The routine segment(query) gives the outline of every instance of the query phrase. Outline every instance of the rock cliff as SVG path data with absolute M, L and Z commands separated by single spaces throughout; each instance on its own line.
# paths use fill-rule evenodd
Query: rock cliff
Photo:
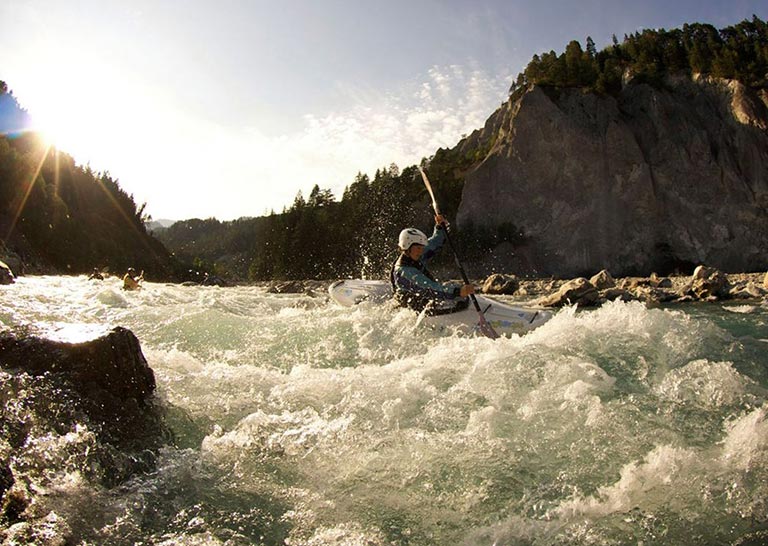
M 525 244 L 499 249 L 483 264 L 515 273 L 564 276 L 589 275 L 604 268 L 619 276 L 691 269 L 701 262 L 728 271 L 753 271 L 768 268 L 768 90 L 755 91 L 735 81 L 680 77 L 670 78 L 661 90 L 645 84 L 626 84 L 618 96 L 599 95 L 578 90 L 533 87 L 501 106 L 483 127 L 458 144 L 459 151 L 490 149 L 482 161 L 467 173 L 457 220 L 459 225 L 497 225 L 509 221 L 523 233 Z

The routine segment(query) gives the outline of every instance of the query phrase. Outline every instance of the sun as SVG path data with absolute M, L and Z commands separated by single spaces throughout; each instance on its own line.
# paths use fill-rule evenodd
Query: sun
M 110 156 L 109 150 L 115 146 L 124 146 L 129 140 L 129 132 L 124 129 L 125 122 L 131 118 L 131 112 L 126 112 L 126 107 L 119 96 L 101 94 L 98 89 L 94 90 L 71 86 L 55 89 L 47 96 L 38 101 L 32 114 L 36 128 L 48 143 L 76 158 L 81 163 L 96 162 L 100 163 Z

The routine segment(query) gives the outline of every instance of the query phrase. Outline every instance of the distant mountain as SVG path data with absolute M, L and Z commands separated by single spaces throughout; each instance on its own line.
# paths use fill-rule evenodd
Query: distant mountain
M 150 231 L 156 231 L 168 228 L 174 224 L 177 220 L 161 219 L 156 220 L 152 220 L 145 223 L 146 229 Z

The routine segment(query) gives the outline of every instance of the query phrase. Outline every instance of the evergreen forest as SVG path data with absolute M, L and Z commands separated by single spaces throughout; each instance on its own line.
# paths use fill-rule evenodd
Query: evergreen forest
M 613 35 L 613 44 L 598 52 L 593 40 L 587 36 L 585 48 L 577 41 L 571 41 L 560 55 L 553 51 L 534 56 L 524 71 L 520 73 L 510 89 L 510 94 L 531 84 L 556 87 L 581 87 L 594 92 L 615 94 L 620 91 L 624 82 L 630 80 L 635 83 L 647 83 L 657 87 L 663 87 L 665 76 L 680 74 L 689 75 L 700 74 L 721 78 L 738 80 L 751 87 L 764 88 L 768 83 L 768 24 L 754 15 L 753 19 L 719 30 L 708 24 L 686 24 L 680 29 L 651 29 L 625 36 L 621 44 Z

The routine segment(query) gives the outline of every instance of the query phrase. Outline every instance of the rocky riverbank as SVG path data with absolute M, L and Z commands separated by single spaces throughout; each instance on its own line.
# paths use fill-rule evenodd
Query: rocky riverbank
M 547 307 L 556 307 L 575 304 L 584 307 L 596 306 L 606 302 L 618 299 L 625 301 L 642 301 L 650 305 L 666 303 L 682 303 L 698 301 L 709 302 L 727 300 L 764 300 L 768 294 L 768 275 L 761 273 L 726 274 L 714 268 L 699 265 L 691 276 L 679 276 L 661 277 L 654 274 L 648 277 L 628 277 L 615 279 L 604 269 L 589 279 L 582 277 L 568 280 L 550 279 L 517 279 L 513 276 L 497 274 L 489 277 L 484 281 L 482 291 L 487 294 L 497 294 L 532 297 L 535 304 Z
M 479 292 L 491 295 L 499 295 L 523 298 L 533 304 L 548 307 L 557 307 L 576 304 L 582 307 L 598 306 L 608 301 L 619 299 L 623 301 L 642 301 L 649 305 L 694 302 L 709 302 L 729 300 L 764 300 L 768 295 L 768 273 L 725 273 L 713 268 L 699 265 L 691 276 L 659 276 L 614 278 L 606 269 L 589 278 L 559 279 L 551 278 L 533 279 L 504 274 L 494 274 L 483 280 L 473 280 Z M 291 294 L 302 293 L 310 297 L 327 298 L 327 289 L 331 281 L 306 280 L 302 281 L 275 281 L 263 284 L 270 293 L 281 294 Z

